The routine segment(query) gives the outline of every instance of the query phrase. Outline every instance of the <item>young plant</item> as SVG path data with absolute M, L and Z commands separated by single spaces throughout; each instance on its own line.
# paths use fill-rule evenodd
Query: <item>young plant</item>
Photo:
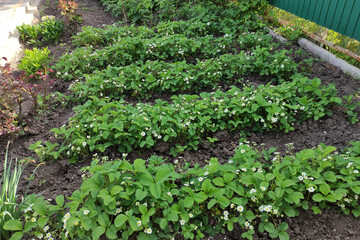
M 61 15 L 65 16 L 66 20 L 66 22 L 68 25 L 71 31 L 76 31 L 76 30 L 78 26 L 82 21 L 82 19 L 78 13 L 77 15 L 78 5 L 75 1 L 76 0 L 59 0 L 58 7 L 61 13 Z
M 35 25 L 24 24 L 20 26 L 17 26 L 17 28 L 20 33 L 20 37 L 22 41 L 32 45 L 39 46 L 48 43 L 56 42 L 60 38 L 63 31 L 63 24 L 60 20 L 55 20 L 55 16 L 43 16 L 40 23 Z
M 32 50 L 30 49 L 26 49 L 24 53 L 24 57 L 20 60 L 19 66 L 18 64 L 19 69 L 24 71 L 26 76 L 31 80 L 35 80 L 40 78 L 39 70 L 40 71 L 45 71 L 50 61 L 49 56 L 50 58 L 50 52 L 47 47 L 43 49 L 33 48 Z
M 19 230 L 15 228 L 6 229 L 5 223 L 10 220 L 13 221 L 18 221 L 21 216 L 21 209 L 23 201 L 19 204 L 19 198 L 18 200 L 17 190 L 20 179 L 24 168 L 23 168 L 21 164 L 16 161 L 12 167 L 12 161 L 11 159 L 8 165 L 8 150 L 10 142 L 7 143 L 5 157 L 4 162 L 3 175 L 0 184 L 1 189 L 0 196 L 0 238 L 9 239 L 12 235 L 10 230 Z

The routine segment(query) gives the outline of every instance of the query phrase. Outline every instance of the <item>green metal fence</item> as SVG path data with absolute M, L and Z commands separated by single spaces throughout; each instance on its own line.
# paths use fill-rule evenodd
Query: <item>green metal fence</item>
M 269 0 L 270 4 L 277 7 L 301 17 L 316 23 L 320 25 L 333 30 L 342 34 L 360 41 L 360 0 Z

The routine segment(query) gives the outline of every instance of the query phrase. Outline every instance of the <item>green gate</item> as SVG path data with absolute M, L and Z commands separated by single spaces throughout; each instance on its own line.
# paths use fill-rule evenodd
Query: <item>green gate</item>
M 274 6 L 316 23 L 320 25 L 333 30 L 342 34 L 360 41 L 360 0 L 269 0 L 269 3 Z

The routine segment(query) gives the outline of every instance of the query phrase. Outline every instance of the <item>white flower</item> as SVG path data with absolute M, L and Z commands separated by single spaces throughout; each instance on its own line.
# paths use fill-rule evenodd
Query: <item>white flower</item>
M 203 177 L 199 177 L 198 180 L 200 182 L 202 182 L 204 180 Z
M 31 218 L 32 223 L 33 222 L 36 222 L 36 218 L 32 217 L 34 218 Z
M 140 227 L 142 223 L 140 219 L 138 222 L 137 220 L 137 224 L 139 228 Z
M 249 229 L 252 230 L 253 228 L 252 224 L 251 226 L 250 224 Z
M 229 215 L 229 212 L 228 211 L 224 211 L 223 213 L 225 216 Z
M 140 205 L 140 202 L 136 202 L 135 205 L 138 206 Z
M 43 232 L 47 232 L 49 230 L 49 226 L 45 226 L 43 230 L 45 231 Z
M 185 220 L 181 219 L 183 220 L 180 220 L 180 224 L 183 225 L 185 225 Z
M 301 182 L 303 180 L 303 176 L 298 176 L 298 178 Z
M 240 169 L 245 172 L 248 170 L 245 168 Z
M 144 136 L 147 134 L 145 132 L 141 132 L 141 135 Z
M 209 174 L 209 172 L 207 170 L 204 174 L 205 176 Z
M 267 190 L 266 189 L 266 187 L 262 186 L 259 188 L 263 191 Z
M 304 172 L 301 173 L 302 176 L 306 176 L 306 173 Z
M 243 212 L 244 208 L 244 207 L 240 205 L 237 207 L 237 211 L 242 212 Z
M 42 239 L 43 238 L 43 234 L 39 234 L 37 237 L 39 238 L 37 239 Z
M 358 174 L 359 172 L 359 170 L 353 170 L 354 175 L 355 174 Z
M 88 143 L 84 142 L 81 144 L 85 147 L 87 144 Z
M 264 207 L 264 211 L 269 212 L 271 211 L 272 207 L 273 206 L 269 205 Z
M 273 211 L 274 214 L 277 214 L 278 212 L 277 208 L 276 210 L 275 208 Z
M 51 233 L 47 233 L 45 237 L 48 238 L 52 237 L 51 236 Z
M 193 218 L 193 214 L 191 213 L 189 213 L 189 217 L 192 218 Z
M 117 208 L 116 211 L 117 214 L 122 212 L 122 208 Z
M 233 204 L 232 202 L 230 205 L 230 208 L 234 208 L 235 206 L 234 202 Z
M 228 220 L 229 219 L 227 215 L 225 217 L 224 215 L 224 220 Z
M 247 227 L 251 225 L 250 224 L 247 220 L 245 223 L 246 228 Z
M 252 188 L 250 191 L 250 194 L 256 193 L 256 189 Z
M 88 210 L 84 210 L 83 214 L 85 215 L 89 214 L 90 211 Z
M 172 196 L 172 193 L 170 192 L 167 193 L 168 196 Z
M 245 153 L 245 149 L 243 149 L 242 148 L 241 153 Z
M 152 233 L 152 229 L 150 228 L 146 229 L 145 228 L 145 233 L 150 234 Z
M 307 190 L 310 192 L 314 192 L 315 190 L 315 188 L 313 187 L 309 187 Z

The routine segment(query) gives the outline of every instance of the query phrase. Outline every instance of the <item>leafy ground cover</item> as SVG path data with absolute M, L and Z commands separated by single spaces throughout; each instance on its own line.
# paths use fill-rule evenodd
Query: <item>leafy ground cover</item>
M 112 25 L 115 19 L 103 12 L 101 7 L 90 1 L 78 1 L 84 24 L 92 25 L 72 38 L 65 34 L 62 44 L 47 47 L 55 55 L 54 74 L 57 78 L 52 91 L 58 90 L 56 107 L 46 114 L 34 116 L 31 110 L 23 111 L 24 133 L 16 136 L 0 136 L 3 147 L 9 138 L 15 140 L 9 154 L 19 157 L 33 156 L 43 164 L 36 171 L 29 190 L 36 193 L 42 191 L 46 201 L 41 198 L 29 199 L 35 203 L 24 214 L 22 219 L 9 222 L 7 228 L 17 231 L 16 236 L 28 233 L 64 239 L 66 235 L 97 239 L 101 234 L 109 239 L 137 237 L 142 240 L 157 237 L 181 239 L 214 235 L 218 239 L 261 238 L 302 239 L 324 237 L 357 239 L 359 207 L 359 142 L 359 125 L 356 121 L 356 104 L 350 104 L 357 96 L 360 84 L 332 66 L 314 59 L 296 46 L 284 46 L 271 39 L 258 21 L 252 21 L 247 0 L 242 3 L 244 19 L 237 18 L 239 11 L 209 2 L 189 3 L 174 7 L 178 12 L 161 11 L 162 1 L 154 1 L 155 6 L 147 6 L 144 12 L 126 5 L 127 21 L 147 24 L 143 26 Z M 100 29 L 92 17 L 93 11 L 97 12 L 96 18 L 111 24 Z M 56 13 L 56 3 L 44 3 L 46 13 Z M 25 191 L 26 179 L 34 168 L 25 169 L 21 192 Z M 115 3 L 103 0 L 111 10 Z M 75 97 L 70 101 L 66 94 Z

